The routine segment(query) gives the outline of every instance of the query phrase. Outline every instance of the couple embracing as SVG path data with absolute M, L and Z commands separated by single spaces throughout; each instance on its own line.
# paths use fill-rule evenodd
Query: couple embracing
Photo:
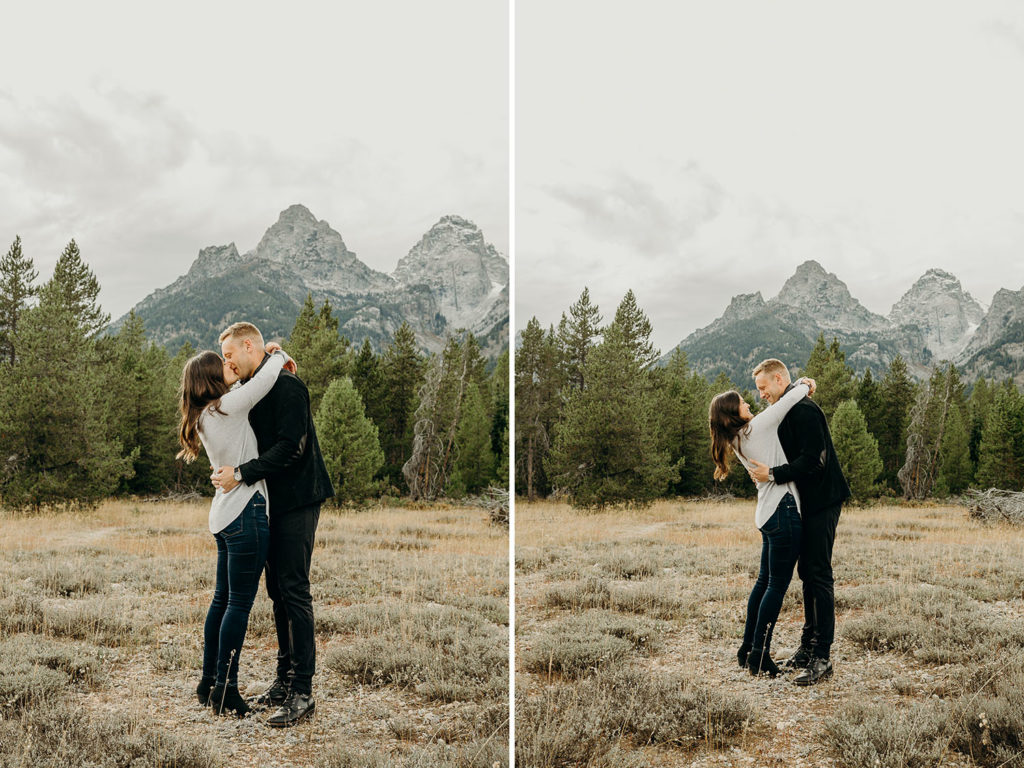
M 201 442 L 210 461 L 215 492 L 209 515 L 209 528 L 216 541 L 218 555 L 214 595 L 205 621 L 202 677 L 196 691 L 200 703 L 222 713 L 244 716 L 251 708 L 238 691 L 239 658 L 262 572 L 266 574 L 266 589 L 271 600 L 278 645 L 276 681 L 251 703 L 262 708 L 277 707 L 266 722 L 273 727 L 295 726 L 315 711 L 311 682 L 315 671 L 314 620 L 309 578 L 311 558 L 321 503 L 334 495 L 313 426 L 308 390 L 296 375 L 294 362 L 275 344 L 266 345 L 258 328 L 242 321 L 227 328 L 220 336 L 221 354 L 209 350 L 192 357 L 184 366 L 181 387 L 180 457 L 190 462 L 198 456 Z
M 811 685 L 833 676 L 830 649 L 834 638 L 835 616 L 832 550 L 842 504 L 851 494 L 840 467 L 824 413 L 810 397 L 817 387 L 813 379 L 801 379 L 794 384 L 784 363 L 774 358 L 763 361 L 752 371 L 759 396 L 771 404 L 755 416 L 737 391 L 724 392 L 713 399 L 709 411 L 712 456 L 718 481 L 728 476 L 731 456 L 736 455 L 758 488 L 755 522 L 763 539 L 759 573 L 748 602 L 743 641 L 737 653 L 737 661 L 754 675 L 764 673 L 774 677 L 780 672 L 770 654 L 772 635 L 795 565 L 802 583 L 805 620 L 798 650 L 781 666 L 799 671 L 792 681 L 799 685 Z

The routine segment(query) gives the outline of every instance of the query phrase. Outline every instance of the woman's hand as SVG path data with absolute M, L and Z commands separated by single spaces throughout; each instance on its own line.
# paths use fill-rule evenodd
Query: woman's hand
M 270 342 L 265 345 L 265 349 L 268 354 L 272 354 L 277 351 L 283 351 L 281 345 L 276 342 Z M 294 374 L 297 372 L 297 366 L 294 360 L 289 356 L 284 364 L 284 369 Z
M 806 384 L 809 388 L 809 395 L 813 396 L 816 390 L 816 382 L 813 378 L 803 377 L 796 383 L 802 383 Z

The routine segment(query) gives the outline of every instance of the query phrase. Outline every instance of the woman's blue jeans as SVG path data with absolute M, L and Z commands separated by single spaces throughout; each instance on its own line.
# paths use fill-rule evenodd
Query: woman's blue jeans
M 214 534 L 218 551 L 215 592 L 206 618 L 204 631 L 203 677 L 214 678 L 217 685 L 237 686 L 237 676 L 239 657 L 247 629 L 249 617 L 267 557 L 269 538 L 269 529 L 265 498 L 257 490 L 240 515 L 220 532 Z
M 801 520 L 794 497 L 788 492 L 780 502 L 772 517 L 761 527 L 762 543 L 760 570 L 748 601 L 743 643 L 743 647 L 770 650 L 772 634 L 800 552 Z

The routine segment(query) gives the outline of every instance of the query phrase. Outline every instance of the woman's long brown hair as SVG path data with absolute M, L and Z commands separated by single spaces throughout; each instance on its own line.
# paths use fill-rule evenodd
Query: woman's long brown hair
M 742 418 L 739 411 L 741 396 L 736 390 L 730 390 L 714 397 L 709 407 L 709 423 L 711 439 L 711 456 L 715 465 L 714 479 L 721 482 L 729 475 L 732 452 L 739 450 L 733 442 L 737 436 L 747 428 L 748 421 Z
M 198 431 L 198 422 L 202 413 L 211 403 L 215 403 L 213 410 L 223 414 L 219 409 L 219 400 L 229 389 L 223 374 L 223 361 L 214 351 L 203 351 L 188 360 L 183 368 L 181 386 L 179 391 L 181 418 L 178 437 L 182 448 L 176 456 L 190 463 L 196 459 L 200 450 L 200 441 Z

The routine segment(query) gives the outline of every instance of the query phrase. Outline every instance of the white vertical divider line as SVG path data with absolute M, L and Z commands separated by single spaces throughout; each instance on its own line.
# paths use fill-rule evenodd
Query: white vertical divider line
M 509 0 L 509 70 L 508 74 L 509 104 L 508 116 L 509 122 L 508 172 L 509 228 L 509 394 L 509 526 L 508 530 L 509 628 L 509 764 L 514 767 L 515 759 L 515 572 L 515 391 L 514 387 L 515 377 L 516 282 L 515 278 L 516 248 L 516 138 L 516 49 L 515 18 L 516 0 Z

